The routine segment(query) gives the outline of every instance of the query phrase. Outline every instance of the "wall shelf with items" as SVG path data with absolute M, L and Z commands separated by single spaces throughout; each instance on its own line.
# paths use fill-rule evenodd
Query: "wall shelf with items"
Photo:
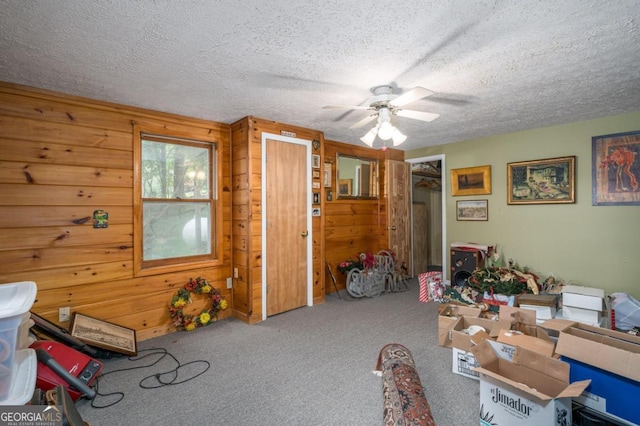
M 435 162 L 417 163 L 412 165 L 411 174 L 412 172 L 413 183 L 416 188 L 420 188 L 429 189 L 437 191 L 441 191 L 441 177 L 440 162 Z

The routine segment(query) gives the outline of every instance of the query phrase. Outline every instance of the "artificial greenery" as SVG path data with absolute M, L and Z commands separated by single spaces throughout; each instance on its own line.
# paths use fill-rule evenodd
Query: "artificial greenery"
M 467 280 L 469 285 L 483 292 L 488 292 L 494 294 L 514 295 L 525 293 L 533 293 L 528 282 L 533 279 L 535 283 L 535 275 L 530 273 L 513 268 L 490 266 L 483 268 L 477 268 Z

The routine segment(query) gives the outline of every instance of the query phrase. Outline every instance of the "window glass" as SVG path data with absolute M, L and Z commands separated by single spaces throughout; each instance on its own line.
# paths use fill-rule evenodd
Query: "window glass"
M 169 263 L 185 262 L 185 257 L 214 256 L 213 241 L 215 235 L 214 228 L 214 182 L 214 144 L 143 135 L 141 142 L 141 179 L 140 186 L 142 214 L 142 240 L 143 262 L 175 259 Z

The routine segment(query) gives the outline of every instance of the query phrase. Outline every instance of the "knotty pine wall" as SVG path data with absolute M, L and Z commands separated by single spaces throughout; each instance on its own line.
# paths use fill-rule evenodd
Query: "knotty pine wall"
M 338 289 L 344 289 L 346 276 L 337 270 L 337 266 L 341 261 L 358 256 L 362 252 L 377 252 L 388 247 L 387 208 L 386 160 L 390 159 L 404 161 L 404 153 L 398 150 L 390 149 L 383 151 L 329 140 L 325 140 L 324 149 L 324 160 L 332 163 L 332 201 L 325 201 L 323 210 L 325 258 L 332 269 L 336 278 Z M 378 181 L 379 191 L 379 199 L 375 200 L 341 199 L 336 198 L 337 191 L 336 178 L 336 157 L 338 153 L 360 157 L 378 159 L 379 163 Z M 335 291 L 329 276 L 326 277 L 326 288 L 327 294 Z M 327 197 L 323 187 L 323 199 Z
M 293 133 L 300 139 L 312 141 L 316 140 L 320 141 L 320 148 L 311 152 L 321 156 L 322 165 L 322 147 L 325 141 L 322 132 L 253 117 L 246 117 L 231 125 L 232 153 L 232 213 L 233 267 L 238 269 L 238 277 L 234 279 L 234 315 L 251 324 L 262 321 L 262 207 L 261 183 L 262 175 L 261 169 L 262 133 L 279 134 L 283 131 Z M 322 217 L 312 217 L 313 297 L 314 304 L 323 303 L 325 295 L 323 257 L 323 246 Z M 321 178 L 313 180 L 322 182 Z
M 226 278 L 231 276 L 231 198 L 230 129 L 229 125 L 86 99 L 0 82 L 0 282 L 35 281 L 39 290 L 32 310 L 57 324 L 58 308 L 67 306 L 76 311 L 134 329 L 141 340 L 173 331 L 167 309 L 171 297 L 190 277 L 203 276 L 233 304 L 231 291 L 226 289 Z M 220 266 L 141 277 L 135 277 L 133 268 L 134 244 L 133 221 L 133 124 L 159 127 L 198 139 L 217 141 L 222 168 L 222 189 L 218 201 L 222 203 L 223 227 L 218 233 L 223 240 Z M 109 215 L 109 228 L 93 229 L 91 220 L 94 210 L 106 210 Z M 231 309 L 222 312 L 220 319 L 232 315 Z M 205 301 L 195 300 L 194 308 Z

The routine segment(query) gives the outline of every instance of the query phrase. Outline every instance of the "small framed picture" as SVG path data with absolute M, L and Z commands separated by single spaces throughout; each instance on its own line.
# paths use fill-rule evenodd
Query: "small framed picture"
M 312 215 L 313 217 L 317 217 L 321 216 L 321 212 L 320 208 L 313 208 L 312 211 Z
M 338 194 L 341 196 L 351 196 L 352 194 L 352 185 L 353 179 L 339 179 L 338 186 Z
M 320 202 L 320 193 L 314 192 L 313 195 L 313 204 L 319 204 Z
M 320 171 L 318 170 L 313 170 L 312 175 L 313 178 L 320 178 Z
M 483 166 L 455 169 L 451 169 L 451 186 L 452 196 L 457 196 L 480 195 L 491 194 L 491 165 L 487 165 Z
M 332 183 L 332 175 L 331 177 L 332 169 L 332 164 L 328 162 L 324 163 L 323 177 L 324 187 L 326 188 L 330 188 Z
M 135 330 L 124 327 L 88 316 L 76 312 L 73 316 L 70 328 L 70 334 L 81 341 L 93 346 L 124 354 L 133 356 L 137 355 L 137 347 L 136 334 Z
M 458 221 L 488 221 L 488 200 L 467 200 L 463 201 L 456 201 L 456 217 Z
M 320 155 L 314 154 L 312 156 L 312 167 L 315 169 L 319 169 L 320 167 Z
M 320 189 L 320 183 L 319 181 L 315 181 L 313 182 L 312 183 L 312 188 L 315 189 Z

